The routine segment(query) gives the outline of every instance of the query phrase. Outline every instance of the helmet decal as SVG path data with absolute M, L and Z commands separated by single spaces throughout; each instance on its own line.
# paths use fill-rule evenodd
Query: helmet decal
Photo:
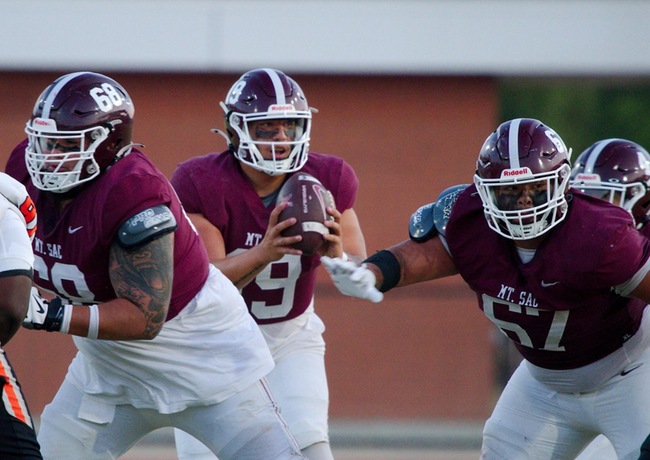
M 42 112 L 41 117 L 45 119 L 50 118 L 50 112 L 53 104 L 61 89 L 65 87 L 68 83 L 70 81 L 79 76 L 84 74 L 86 72 L 75 72 L 67 75 L 59 79 L 59 81 L 55 83 L 45 99 L 42 104 Z M 37 100 L 36 104 L 38 107 L 39 101 Z
M 509 149 L 508 156 L 510 163 L 510 169 L 516 170 L 520 169 L 519 154 L 519 127 L 522 119 L 516 119 L 512 121 L 509 132 L 509 136 L 508 145 Z

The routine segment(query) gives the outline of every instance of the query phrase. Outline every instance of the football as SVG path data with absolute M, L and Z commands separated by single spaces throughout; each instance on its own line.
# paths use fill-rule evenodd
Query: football
M 332 216 L 327 213 L 326 208 L 335 206 L 331 192 L 324 187 L 319 180 L 309 174 L 298 172 L 290 177 L 281 187 L 275 206 L 288 201 L 288 205 L 280 214 L 278 220 L 280 222 L 292 217 L 296 217 L 297 223 L 282 232 L 282 236 L 289 236 L 302 235 L 302 240 L 291 247 L 302 250 L 305 255 L 314 255 L 324 242 L 323 235 L 329 232 L 328 228 L 322 223 L 326 220 L 333 220 Z

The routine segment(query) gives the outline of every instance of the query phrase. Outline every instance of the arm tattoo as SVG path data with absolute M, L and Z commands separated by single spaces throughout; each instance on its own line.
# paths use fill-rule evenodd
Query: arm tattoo
M 136 305 L 142 312 L 146 319 L 146 331 L 149 335 L 152 331 L 159 330 L 166 317 L 171 297 L 173 274 L 173 232 L 154 240 L 143 246 L 128 250 L 123 248 L 117 243 L 112 243 L 109 265 L 110 278 L 117 297 L 127 299 Z
M 260 263 L 248 272 L 241 277 L 236 281 L 232 283 L 239 288 L 239 284 L 243 282 L 244 281 L 249 281 L 257 275 L 267 264 L 263 263 Z

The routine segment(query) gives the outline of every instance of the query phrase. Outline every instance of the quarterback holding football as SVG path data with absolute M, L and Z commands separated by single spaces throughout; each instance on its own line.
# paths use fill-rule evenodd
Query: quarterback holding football
M 207 247 L 209 258 L 241 291 L 250 313 L 261 328 L 276 364 L 267 379 L 284 418 L 306 457 L 312 460 L 332 460 L 327 423 L 329 401 L 324 359 L 323 323 L 314 311 L 314 287 L 321 256 L 366 258 L 365 243 L 353 205 L 357 194 L 358 180 L 352 167 L 339 157 L 309 152 L 312 118 L 312 111 L 300 86 L 281 71 L 264 68 L 247 71 L 235 82 L 222 103 L 228 147 L 225 151 L 191 158 L 178 166 L 171 180 L 185 208 Z M 198 441 L 177 430 L 176 442 L 179 459 L 213 458 Z M 334 200 L 320 203 L 318 197 L 328 196 L 328 191 Z

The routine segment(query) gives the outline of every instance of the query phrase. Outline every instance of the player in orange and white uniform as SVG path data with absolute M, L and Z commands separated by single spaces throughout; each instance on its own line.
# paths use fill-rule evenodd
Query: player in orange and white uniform
M 34 258 L 31 245 L 31 239 L 36 231 L 37 217 L 35 207 L 24 186 L 6 174 L 0 172 L 0 293 L 0 347 L 4 346 L 9 342 L 19 328 L 28 308 L 32 282 Z M 2 401 L 0 405 L 0 458 L 30 460 L 42 459 L 31 415 L 16 376 L 9 362 L 4 350 L 0 348 L 0 384 Z

